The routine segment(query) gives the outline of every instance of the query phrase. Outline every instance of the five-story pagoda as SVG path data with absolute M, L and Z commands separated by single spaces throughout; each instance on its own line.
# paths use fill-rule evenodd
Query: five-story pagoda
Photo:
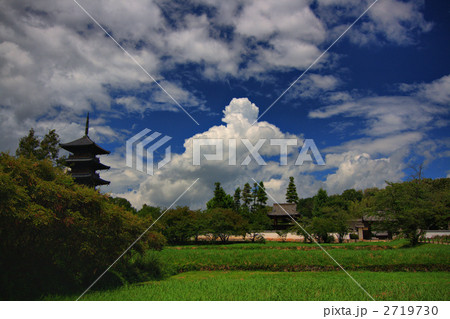
M 71 175 L 77 183 L 89 186 L 94 188 L 99 185 L 107 185 L 111 182 L 101 179 L 96 171 L 109 169 L 110 167 L 100 163 L 97 155 L 109 154 L 110 152 L 102 148 L 90 139 L 88 135 L 89 127 L 89 114 L 88 112 L 86 121 L 85 134 L 83 137 L 68 143 L 60 144 L 60 147 L 72 153 L 66 161 L 71 170 Z

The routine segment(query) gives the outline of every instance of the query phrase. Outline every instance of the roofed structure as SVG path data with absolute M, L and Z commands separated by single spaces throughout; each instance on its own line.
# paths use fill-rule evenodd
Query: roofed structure
M 271 212 L 267 213 L 267 216 L 273 220 L 273 228 L 276 230 L 280 230 L 288 228 L 291 225 L 292 221 L 291 217 L 295 218 L 300 216 L 300 212 L 297 212 L 297 207 L 295 203 L 283 203 L 281 204 L 275 203 Z
M 269 217 L 284 216 L 288 216 L 287 213 L 292 216 L 294 217 L 300 215 L 296 210 L 296 204 L 294 203 L 286 203 L 278 204 L 278 203 L 273 205 L 273 207 L 272 211 L 267 214 Z
M 386 230 L 382 231 L 374 231 L 374 226 L 378 223 L 386 220 L 383 217 L 375 215 L 365 215 L 360 218 L 354 219 L 349 220 L 349 226 L 351 230 L 358 233 L 358 238 L 361 240 L 368 240 L 374 237 L 379 239 L 383 239 L 392 238 L 392 234 Z
M 111 182 L 101 179 L 96 170 L 106 170 L 110 168 L 109 166 L 102 164 L 96 155 L 101 155 L 110 154 L 110 152 L 104 149 L 91 140 L 88 135 L 89 127 L 89 112 L 86 121 L 85 134 L 83 137 L 68 143 L 60 144 L 60 147 L 72 153 L 66 161 L 71 169 L 71 174 L 77 183 L 93 187 L 100 185 L 107 185 Z
M 86 135 L 78 139 L 68 143 L 60 144 L 61 147 L 72 153 L 78 153 L 81 151 L 88 151 L 91 153 L 101 155 L 110 154 L 110 152 L 104 149 L 99 146 L 94 142 Z

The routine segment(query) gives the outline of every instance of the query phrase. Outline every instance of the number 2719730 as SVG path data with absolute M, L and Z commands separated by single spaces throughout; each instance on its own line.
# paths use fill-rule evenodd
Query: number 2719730
M 384 306 L 385 312 L 384 311 L 384 315 L 388 316 L 391 315 L 411 315 L 409 316 L 416 315 L 434 315 L 434 316 L 438 314 L 438 307 L 436 306 L 428 307 L 430 306 Z

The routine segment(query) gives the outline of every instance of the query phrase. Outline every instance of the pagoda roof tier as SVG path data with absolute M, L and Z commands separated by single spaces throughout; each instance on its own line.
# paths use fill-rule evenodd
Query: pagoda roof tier
M 104 149 L 99 146 L 94 142 L 86 135 L 83 137 L 68 143 L 60 144 L 61 148 L 62 148 L 72 153 L 76 153 L 83 152 L 88 150 L 94 154 L 110 154 L 110 152 Z
M 81 173 L 79 174 L 72 174 L 72 177 L 78 181 L 80 183 L 91 185 L 109 185 L 110 183 L 111 182 L 101 179 L 96 173 L 95 175 L 88 173 Z
M 97 170 L 106 170 L 110 168 L 110 166 L 105 165 L 99 162 L 99 159 L 95 157 L 82 157 L 78 158 L 70 156 L 66 160 L 66 162 L 72 164 L 76 164 L 81 163 L 85 165 L 87 164 L 90 165 Z

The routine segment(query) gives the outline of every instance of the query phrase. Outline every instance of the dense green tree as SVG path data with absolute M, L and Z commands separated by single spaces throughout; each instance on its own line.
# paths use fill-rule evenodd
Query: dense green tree
M 267 203 L 268 198 L 266 192 L 265 187 L 263 181 L 260 181 L 258 185 L 257 192 L 257 205 L 261 207 L 261 206 L 265 206 Z
M 149 216 L 153 219 L 155 219 L 159 218 L 163 211 L 160 207 L 148 206 L 150 205 L 144 204 L 142 208 L 137 212 L 137 215 L 140 217 L 144 217 L 144 218 Z
M 321 210 L 321 208 L 327 205 L 328 200 L 328 196 L 327 191 L 321 188 L 317 191 L 319 192 L 313 197 L 313 216 L 320 216 Z
M 27 136 L 21 138 L 19 142 L 19 146 L 16 152 L 16 156 L 23 156 L 27 158 L 39 160 L 47 159 L 51 160 L 54 164 L 64 164 L 64 158 L 59 158 L 59 154 L 60 146 L 59 147 L 60 140 L 58 135 L 54 129 L 49 131 L 43 138 L 42 140 L 35 136 L 35 132 L 33 128 L 31 128 Z
M 362 200 L 363 196 L 363 195 L 362 191 L 357 191 L 354 189 L 348 189 L 344 191 L 341 196 L 344 200 L 352 202 L 358 201 L 358 202 Z
M 302 216 L 308 218 L 312 218 L 314 201 L 313 198 L 303 198 L 298 200 L 297 209 L 301 214 Z
M 192 211 L 187 207 L 177 207 L 177 208 L 166 211 L 162 218 L 163 229 L 162 232 L 167 239 L 168 243 L 175 244 L 184 243 L 188 241 L 193 237 L 198 236 L 198 231 L 196 223 L 198 222 L 198 217 L 194 211 Z
M 286 201 L 289 203 L 294 203 L 298 204 L 299 199 L 294 180 L 294 177 L 290 176 L 289 179 L 290 180 L 287 188 L 286 195 Z
M 37 158 L 38 154 L 38 150 L 40 142 L 38 138 L 35 136 L 35 132 L 33 128 L 31 128 L 27 136 L 23 137 L 19 140 L 19 146 L 17 150 L 16 151 L 16 156 L 23 156 L 30 159 L 33 158 Z
M 250 210 L 250 206 L 252 202 L 252 200 L 251 187 L 249 183 L 246 183 L 244 186 L 242 193 L 243 208 L 246 208 L 246 210 Z
M 207 214 L 199 210 L 194 210 L 196 211 L 191 211 L 191 215 L 192 223 L 191 225 L 195 242 L 198 242 L 200 234 L 201 235 L 206 235 L 210 233 L 209 224 L 209 220 Z
M 405 236 L 413 246 L 418 244 L 420 238 L 424 233 L 428 229 L 432 226 L 442 213 L 442 207 L 448 206 L 448 199 L 449 189 L 442 189 L 439 193 L 447 194 L 447 200 L 445 195 L 441 198 L 443 202 L 433 202 L 440 197 L 433 193 L 432 180 L 414 180 L 409 182 L 397 183 L 387 182 L 388 186 L 383 190 L 376 194 L 377 206 L 377 214 L 382 220 L 382 224 L 389 226 Z M 447 222 L 448 220 L 448 209 L 446 215 Z
M 252 204 L 251 211 L 255 211 L 257 207 L 258 189 L 258 183 L 254 182 L 256 183 L 253 183 L 252 192 Z
M 58 159 L 59 152 L 60 148 L 59 144 L 60 140 L 59 136 L 54 129 L 48 132 L 41 141 L 40 144 L 40 154 L 39 159 L 43 159 L 47 158 L 51 160 L 52 162 L 56 162 Z
M 241 203 L 241 190 L 238 186 L 238 188 L 236 188 L 234 195 L 234 208 L 235 212 L 239 212 L 240 211 Z
M 234 205 L 234 201 L 232 196 L 226 193 L 219 182 L 216 182 L 215 185 L 214 196 L 211 200 L 207 202 L 207 209 L 222 208 L 228 208 L 233 209 Z
M 244 231 L 247 229 L 246 225 L 246 220 L 239 214 L 235 212 L 231 209 L 217 208 L 213 208 L 215 209 L 208 210 L 205 217 L 208 218 L 209 231 L 213 235 L 213 239 L 218 238 L 223 242 L 227 242 L 231 235 L 242 236 Z
M 271 225 L 271 221 L 267 214 L 270 208 L 266 207 L 260 207 L 253 212 L 248 212 L 244 213 L 244 217 L 247 222 L 246 233 L 250 234 L 251 241 L 254 242 L 256 238 L 260 233 L 270 229 Z
M 331 239 L 329 234 L 334 230 L 333 220 L 324 216 L 319 216 L 321 217 L 313 217 L 311 221 L 311 235 L 315 236 L 317 241 L 326 243 L 330 242 L 330 238 Z
M 110 197 L 110 202 L 118 206 L 122 207 L 127 210 L 135 214 L 137 213 L 137 211 L 131 204 L 127 199 L 119 197 Z
M 368 188 L 363 191 L 363 198 L 367 197 L 374 196 L 381 190 L 375 187 L 371 187 L 373 188 Z
M 433 217 L 429 224 L 429 229 L 436 230 L 444 229 L 448 229 L 450 222 L 450 178 L 440 178 L 433 180 L 427 179 L 423 182 L 430 184 L 430 200 L 432 207 L 431 209 Z
M 332 207 L 338 209 L 342 209 L 347 211 L 349 206 L 352 202 L 350 201 L 345 200 L 343 196 L 335 194 L 328 197 L 325 205 L 320 206 L 323 207 Z
M 331 232 L 336 233 L 338 236 L 338 240 L 341 244 L 342 243 L 345 235 L 348 234 L 349 230 L 350 230 L 349 223 L 351 217 L 347 211 L 341 208 L 333 208 L 330 213 L 327 217 L 331 219 L 333 223 L 333 228 L 332 226 Z

